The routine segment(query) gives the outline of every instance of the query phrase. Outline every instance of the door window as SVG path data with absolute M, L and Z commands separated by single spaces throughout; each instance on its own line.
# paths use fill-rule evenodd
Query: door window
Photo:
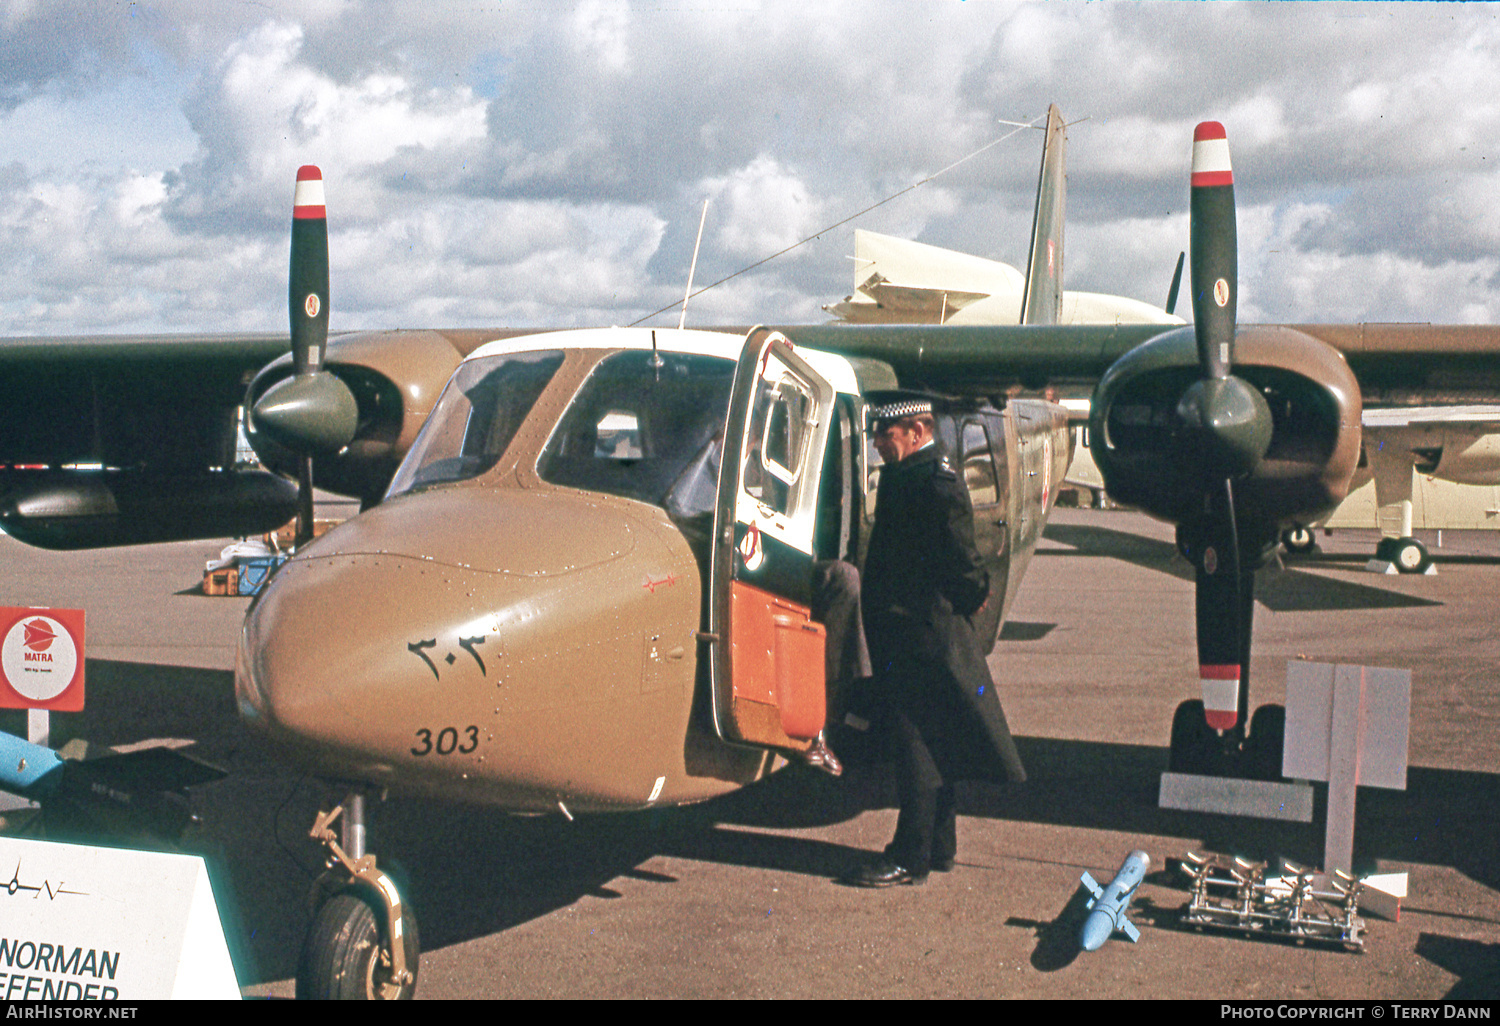
M 966 421 L 962 431 L 961 462 L 972 505 L 977 507 L 993 505 L 999 502 L 995 466 L 984 425 L 978 421 Z
M 795 522 L 810 521 L 816 506 L 816 475 L 808 469 L 821 456 L 812 449 L 819 436 L 818 400 L 813 385 L 791 368 L 772 357 L 762 373 L 746 429 L 742 466 L 742 506 L 750 505 L 739 519 L 749 522 L 768 520 L 783 533 Z M 796 535 L 810 534 L 810 529 L 795 531 Z

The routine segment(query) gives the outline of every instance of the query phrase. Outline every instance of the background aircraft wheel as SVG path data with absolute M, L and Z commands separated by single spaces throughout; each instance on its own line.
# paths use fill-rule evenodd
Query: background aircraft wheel
M 1383 537 L 1377 545 L 1375 552 L 1375 558 L 1387 562 L 1395 563 L 1395 548 L 1401 539 L 1388 537 Z
M 1268 704 L 1256 709 L 1251 718 L 1249 736 L 1245 746 L 1247 775 L 1252 779 L 1278 781 L 1282 779 L 1282 766 L 1286 717 L 1285 709 L 1282 705 Z
M 382 997 L 382 985 L 390 980 L 379 956 L 382 914 L 357 892 L 343 891 L 332 896 L 318 908 L 304 944 L 296 978 L 296 998 L 304 999 L 376 1000 Z M 418 932 L 415 918 L 406 907 L 402 923 L 407 969 L 412 975 L 411 982 L 400 988 L 394 999 L 410 1000 L 415 992 L 419 952 Z
M 1172 726 L 1168 769 L 1172 772 L 1201 775 L 1212 775 L 1218 747 L 1218 736 L 1207 724 L 1202 700 L 1189 700 L 1180 704 L 1175 712 Z
M 1281 541 L 1283 545 L 1289 552 L 1297 554 L 1304 554 L 1312 551 L 1315 546 L 1315 534 L 1311 529 L 1297 525 L 1281 533 Z
M 1431 559 L 1425 547 L 1413 537 L 1394 540 L 1393 554 L 1390 560 L 1401 573 L 1423 573 L 1431 564 Z

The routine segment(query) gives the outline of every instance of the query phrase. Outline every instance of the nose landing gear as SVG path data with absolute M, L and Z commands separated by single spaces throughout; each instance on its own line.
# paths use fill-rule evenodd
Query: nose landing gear
M 351 794 L 344 804 L 317 816 L 310 836 L 325 849 L 327 870 L 315 885 L 316 910 L 300 957 L 296 982 L 296 996 L 300 999 L 408 1000 L 414 995 L 419 959 L 419 941 L 415 918 L 388 875 L 376 868 L 375 857 L 364 853 L 364 795 Z M 343 846 L 331 826 L 343 815 Z

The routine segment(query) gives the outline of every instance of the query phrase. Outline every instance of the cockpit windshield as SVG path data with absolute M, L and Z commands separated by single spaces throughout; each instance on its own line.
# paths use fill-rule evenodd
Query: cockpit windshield
M 387 497 L 429 485 L 468 479 L 488 471 L 499 459 L 564 359 L 561 350 L 508 354 L 468 361 L 458 368 L 388 488 Z
M 547 482 L 618 495 L 669 508 L 675 515 L 682 504 L 711 509 L 718 468 L 717 442 L 724 426 L 735 368 L 734 361 L 717 357 L 632 350 L 613 354 L 600 362 L 576 395 L 543 451 L 536 470 Z

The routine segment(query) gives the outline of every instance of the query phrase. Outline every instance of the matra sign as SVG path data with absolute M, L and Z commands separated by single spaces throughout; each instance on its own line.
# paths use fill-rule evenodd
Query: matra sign
M 25 607 L 0 607 L 0 707 L 75 712 L 84 709 L 84 611 Z

